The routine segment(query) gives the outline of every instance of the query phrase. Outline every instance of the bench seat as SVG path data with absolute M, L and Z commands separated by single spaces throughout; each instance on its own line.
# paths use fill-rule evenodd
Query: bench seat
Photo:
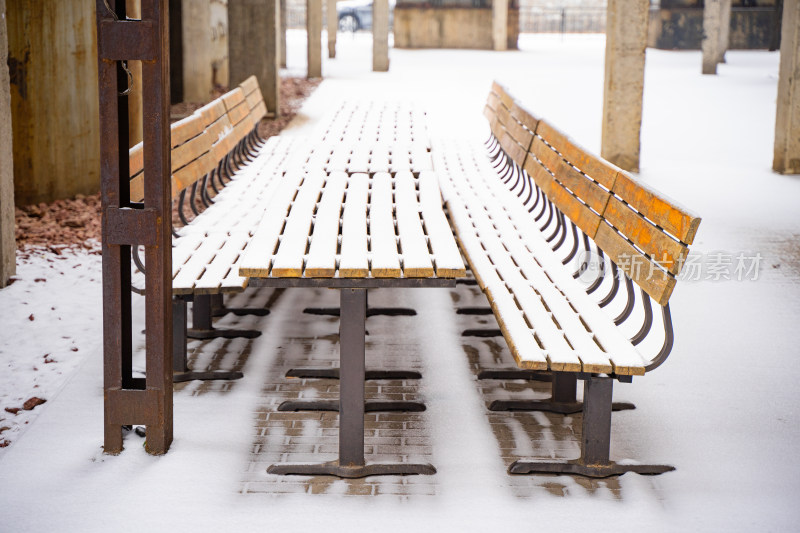
M 520 367 L 533 370 L 580 372 L 626 375 L 644 375 L 646 362 L 636 349 L 585 291 L 585 286 L 571 276 L 535 225 L 533 218 L 517 197 L 496 176 L 496 171 L 489 163 L 483 149 L 476 149 L 468 144 L 451 141 L 435 148 L 442 192 L 453 224 L 470 266 L 481 288 L 487 295 L 511 351 Z

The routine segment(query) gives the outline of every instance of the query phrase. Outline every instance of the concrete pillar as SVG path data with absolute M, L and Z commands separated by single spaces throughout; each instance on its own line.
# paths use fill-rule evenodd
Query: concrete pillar
M 322 77 L 321 56 L 322 9 L 322 0 L 306 0 L 307 14 L 306 22 L 307 30 L 307 78 L 317 78 Z
M 220 0 L 212 0 L 210 3 L 211 43 L 212 86 L 221 86 L 225 87 L 229 86 L 228 49 L 228 18 L 227 3 Z
M 279 0 L 229 0 L 228 9 L 230 86 L 234 87 L 253 74 L 257 77 L 268 110 L 278 116 L 280 107 L 279 87 L 280 83 L 279 76 L 280 34 L 279 28 L 280 10 Z
M 128 67 L 132 74 L 133 78 L 133 87 L 128 97 L 129 139 L 129 143 L 131 147 L 137 144 L 143 140 L 143 121 L 142 78 L 142 66 L 141 61 L 128 61 Z M 126 13 L 129 18 L 141 18 L 141 0 L 126 0 Z
M 800 174 L 800 0 L 784 0 L 783 11 L 776 122 L 773 170 L 786 174 Z
M 286 0 L 280 0 L 280 66 L 285 69 L 287 65 L 287 44 L 286 40 L 287 24 L 287 11 Z
M 99 100 L 95 4 L 84 0 L 60 0 L 56 2 L 24 1 L 7 1 L 8 63 L 11 87 L 15 200 L 20 206 L 98 192 L 100 182 L 99 127 Z
M 6 0 L 0 0 L 0 288 L 5 287 L 9 280 L 15 273 L 15 252 L 16 248 L 15 237 L 14 185 L 13 180 L 14 173 L 13 162 L 10 90 L 9 72 L 7 67 L 8 49 L 8 34 L 6 22 Z
M 716 68 L 720 57 L 724 52 L 720 53 L 720 48 L 722 41 L 722 30 L 723 0 L 705 0 L 705 5 L 703 13 L 702 64 L 702 74 L 716 74 Z
M 182 0 L 181 18 L 182 22 L 183 56 L 183 81 L 184 100 L 192 102 L 205 102 L 209 100 L 212 92 L 211 24 L 210 5 L 209 0 Z
M 327 0 L 327 20 L 326 24 L 327 28 L 328 52 L 328 58 L 335 58 L 336 52 L 336 45 L 338 25 L 338 18 L 336 8 L 337 0 Z
M 388 40 L 389 28 L 389 7 L 388 0 L 374 0 L 373 5 L 373 71 L 378 72 L 385 72 L 389 70 L 389 44 Z
M 640 145 L 645 59 L 649 12 L 649 0 L 609 0 L 607 10 L 604 92 L 601 156 L 623 169 L 636 172 L 639 167 Z
M 732 0 L 721 0 L 720 19 L 719 44 L 717 48 L 717 63 L 725 63 L 725 54 L 729 47 L 730 39 L 730 27 L 732 4 Z
M 508 32 L 508 0 L 492 0 L 492 25 L 493 49 L 497 51 L 502 51 L 507 50 Z

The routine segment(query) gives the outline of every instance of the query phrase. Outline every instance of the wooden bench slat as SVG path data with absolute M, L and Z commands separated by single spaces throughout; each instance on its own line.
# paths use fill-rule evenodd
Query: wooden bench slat
M 229 235 L 222 246 L 208 264 L 205 270 L 194 285 L 194 294 L 215 294 L 219 293 L 223 282 L 230 272 L 235 261 L 243 251 L 249 239 L 249 235 L 245 233 L 234 233 Z M 246 278 L 240 278 L 240 288 L 243 289 L 246 284 Z
M 132 177 L 137 174 L 143 170 L 143 143 L 141 142 L 132 147 L 129 151 L 129 172 Z
M 510 94 L 505 87 L 495 81 L 492 84 L 492 90 L 498 97 L 505 107 L 510 109 L 513 104 L 513 99 Z
M 676 284 L 676 279 L 662 271 L 645 257 L 606 223 L 601 223 L 594 241 L 617 265 L 623 271 L 660 305 L 666 305 Z
M 197 281 L 204 272 L 209 263 L 222 247 L 228 235 L 224 233 L 216 233 L 205 236 L 200 245 L 192 254 L 185 264 L 183 264 L 178 272 L 173 279 L 173 294 L 191 294 Z
M 187 165 L 173 172 L 172 179 L 172 194 L 173 198 L 177 197 L 182 190 L 190 186 L 211 171 L 214 167 L 214 162 L 209 151 Z
M 619 169 L 610 163 L 590 153 L 545 121 L 541 120 L 538 124 L 536 134 L 542 138 L 550 145 L 561 154 L 563 158 L 608 189 L 613 187 Z
M 534 116 L 515 101 L 511 109 L 511 116 L 516 122 L 526 130 L 525 134 L 521 131 L 517 134 L 516 138 L 524 145 L 522 141 L 526 139 L 529 146 L 534 134 L 537 130 L 540 119 Z M 523 137 L 523 135 L 530 135 L 530 137 Z
M 370 200 L 369 219 L 371 266 L 372 276 L 379 278 L 389 278 L 398 277 L 402 274 L 397 244 L 397 236 L 393 219 L 393 183 L 391 175 L 387 173 L 377 173 L 373 178 Z
M 594 236 L 602 218 L 582 203 L 553 178 L 548 171 L 532 158 L 528 158 L 524 168 L 547 197 L 551 201 L 585 233 L 590 237 Z
M 686 244 L 692 244 L 699 226 L 701 218 L 679 206 L 676 202 L 670 200 L 664 195 L 653 191 L 624 172 L 620 172 L 612 190 L 619 197 L 656 224 L 660 226 Z
M 245 94 L 249 94 L 260 89 L 257 79 L 255 75 L 251 75 L 242 82 L 239 86 Z
M 383 172 L 389 172 L 389 167 L 390 155 L 388 146 L 380 144 L 372 148 L 370 158 L 369 169 L 370 173 Z
M 195 113 L 170 125 L 171 149 L 183 144 L 193 138 L 204 132 L 205 124 L 202 115 Z
M 273 260 L 272 275 L 280 277 L 302 277 L 304 268 L 304 257 L 308 246 L 314 211 L 326 176 L 320 172 L 315 172 L 308 175 L 303 182 L 289 212 L 286 224 L 281 234 L 281 240 Z
M 420 174 L 419 181 L 419 189 L 420 203 L 425 223 L 425 227 L 433 253 L 436 272 L 436 276 L 448 278 L 461 277 L 466 276 L 466 269 L 457 246 L 454 240 L 447 220 L 442 209 L 442 200 L 437 175 L 431 171 L 425 171 Z
M 400 240 L 403 273 L 405 277 L 434 277 L 434 271 L 427 243 L 420 218 L 420 208 L 413 176 L 411 173 L 399 173 L 395 178 L 395 204 L 398 233 Z
M 202 132 L 201 134 L 176 147 L 171 150 L 171 161 L 172 171 L 174 172 L 195 160 L 199 158 L 210 150 L 212 142 L 210 137 L 206 132 Z
M 336 273 L 337 239 L 340 232 L 340 218 L 345 189 L 347 185 L 347 175 L 343 172 L 334 172 L 329 177 L 323 190 L 321 199 L 316 214 L 305 270 L 305 277 L 333 277 Z
M 629 208 L 615 197 L 611 197 L 603 218 L 634 243 L 655 261 L 659 262 L 661 266 L 674 275 L 678 274 L 688 254 L 688 247 L 670 237 L 640 215 Z
M 200 245 L 206 235 L 188 235 L 177 240 L 172 250 L 172 278 L 174 278 L 186 262 Z
M 222 95 L 220 98 L 223 102 L 228 112 L 235 107 L 241 104 L 245 99 L 244 91 L 238 87 Z
M 367 224 L 367 207 L 369 183 L 367 174 L 357 173 L 350 176 L 348 183 L 347 192 L 342 219 L 342 228 L 341 249 L 339 269 L 339 276 L 347 278 L 360 278 L 369 276 Z
M 221 98 L 217 98 L 199 109 L 195 113 L 199 114 L 203 117 L 203 121 L 206 127 L 219 120 L 226 115 L 226 108 Z
M 507 129 L 503 134 L 503 138 L 499 139 L 501 148 L 517 165 L 521 166 L 524 164 L 527 153 L 527 149 L 519 144 Z
M 533 142 L 531 153 L 537 157 L 551 173 L 555 175 L 555 179 L 565 187 L 569 189 L 595 212 L 600 214 L 604 212 L 610 194 L 595 183 L 566 163 L 561 156 L 545 144 L 541 138 L 537 137 Z

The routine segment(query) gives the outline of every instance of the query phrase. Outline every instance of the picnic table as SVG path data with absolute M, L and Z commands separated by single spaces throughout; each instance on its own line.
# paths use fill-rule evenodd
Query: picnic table
M 365 344 L 368 289 L 378 288 L 426 288 L 455 286 L 455 278 L 465 276 L 465 266 L 444 211 L 436 174 L 432 171 L 412 172 L 402 171 L 392 175 L 387 172 L 368 173 L 326 172 L 288 172 L 267 206 L 267 213 L 256 230 L 239 266 L 239 274 L 250 278 L 250 286 L 287 287 L 325 287 L 340 290 L 340 411 L 339 459 L 330 463 L 273 465 L 268 471 L 275 474 L 328 475 L 351 478 L 373 475 L 434 474 L 436 469 L 430 464 L 394 463 L 366 464 L 364 452 L 365 374 Z

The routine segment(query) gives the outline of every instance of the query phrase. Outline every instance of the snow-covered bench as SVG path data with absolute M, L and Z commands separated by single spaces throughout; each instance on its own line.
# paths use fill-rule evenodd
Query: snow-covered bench
M 227 313 L 266 315 L 267 309 L 229 309 L 224 307 L 222 295 L 240 292 L 246 288 L 249 280 L 238 275 L 238 262 L 265 210 L 271 189 L 293 144 L 291 139 L 275 137 L 263 142 L 257 135 L 257 124 L 268 113 L 255 77 L 250 77 L 239 86 L 171 126 L 172 195 L 177 201 L 177 214 L 182 226 L 173 230 L 173 361 L 174 381 L 197 379 L 234 379 L 242 376 L 240 372 L 196 372 L 187 370 L 186 337 L 207 339 L 217 337 L 256 337 L 259 331 L 213 328 L 212 317 Z M 143 198 L 142 147 L 140 143 L 129 151 L 131 200 L 138 201 Z M 193 301 L 192 328 L 187 328 L 187 301 Z M 145 267 L 134 249 L 133 259 L 142 273 Z
M 539 410 L 566 413 L 583 411 L 581 458 L 569 462 L 517 461 L 508 468 L 510 473 L 548 472 L 603 477 L 630 471 L 652 475 L 673 469 L 668 466 L 615 463 L 609 459 L 613 379 L 627 383 L 662 364 L 672 349 L 673 334 L 668 302 L 701 219 L 606 161 L 587 152 L 549 124 L 526 111 L 498 84 L 494 84 L 485 109 L 492 133 L 487 148 L 447 140 L 433 144 L 434 166 L 440 176 L 442 193 L 463 252 L 478 283 L 488 299 L 501 331 L 520 369 L 551 374 L 552 394 L 551 400 L 495 402 L 494 409 Z M 650 359 L 637 349 L 649 334 L 653 320 L 651 297 L 661 306 L 665 334 L 659 351 L 660 336 L 645 343 L 658 353 Z M 639 284 L 642 325 L 637 328 L 625 323 L 637 303 L 633 283 Z M 582 404 L 576 400 L 576 379 L 585 380 Z M 589 265 L 600 272 L 584 282 Z

